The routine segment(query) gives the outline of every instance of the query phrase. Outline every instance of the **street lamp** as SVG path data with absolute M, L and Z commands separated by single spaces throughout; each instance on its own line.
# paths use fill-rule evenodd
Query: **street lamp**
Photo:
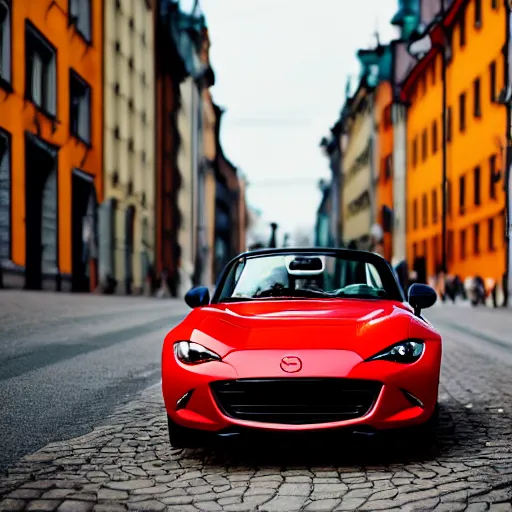
M 271 230 L 271 235 L 269 243 L 269 248 L 275 248 L 277 247 L 277 243 L 276 234 L 278 228 L 278 224 L 274 222 L 270 224 Z
M 441 6 L 439 15 L 440 19 L 440 29 L 436 31 L 435 28 L 424 33 L 424 28 L 420 27 L 411 34 L 411 39 L 407 49 L 412 56 L 419 59 L 426 55 L 432 48 L 437 48 L 441 50 L 442 62 L 442 272 L 447 274 L 447 198 L 448 187 L 447 178 L 447 96 L 446 73 L 447 68 L 446 41 L 446 37 L 445 28 L 443 24 L 444 20 L 445 10 L 444 0 L 440 1 Z

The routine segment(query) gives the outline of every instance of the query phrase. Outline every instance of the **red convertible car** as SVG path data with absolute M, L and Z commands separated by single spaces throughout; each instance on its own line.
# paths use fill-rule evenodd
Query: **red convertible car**
M 337 429 L 370 435 L 384 430 L 405 428 L 421 434 L 422 442 L 435 433 L 438 413 L 438 393 L 442 348 L 440 335 L 420 312 L 436 303 L 436 292 L 428 285 L 414 284 L 409 288 L 407 300 L 391 265 L 379 255 L 364 251 L 316 248 L 312 249 L 266 249 L 244 253 L 232 260 L 223 271 L 211 300 L 207 287 L 193 288 L 184 298 L 193 311 L 165 337 L 162 356 L 162 384 L 171 444 L 176 447 L 197 446 L 205 433 L 226 436 L 249 430 L 278 431 L 321 431 Z

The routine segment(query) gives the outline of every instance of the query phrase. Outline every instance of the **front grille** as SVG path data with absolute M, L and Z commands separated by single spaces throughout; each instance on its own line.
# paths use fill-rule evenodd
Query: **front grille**
M 211 382 L 213 395 L 219 407 L 226 416 L 242 420 L 282 424 L 313 424 L 343 421 L 361 417 L 368 413 L 375 403 L 382 387 L 381 383 L 375 381 L 331 378 L 286 378 L 282 379 L 244 379 Z

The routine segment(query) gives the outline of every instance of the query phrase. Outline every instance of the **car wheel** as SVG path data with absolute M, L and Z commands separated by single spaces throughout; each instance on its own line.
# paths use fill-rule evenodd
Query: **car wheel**
M 181 426 L 176 423 L 167 415 L 168 421 L 168 430 L 170 443 L 173 448 L 193 448 L 199 446 L 199 435 L 196 431 Z

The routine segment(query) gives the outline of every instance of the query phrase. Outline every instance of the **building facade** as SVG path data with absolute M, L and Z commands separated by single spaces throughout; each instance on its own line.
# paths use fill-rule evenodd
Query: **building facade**
M 103 9 L 101 0 L 69 0 L 64 7 L 50 0 L 31 2 L 1 0 L 0 5 L 1 40 L 0 71 L 0 198 L 0 263 L 3 285 L 39 289 L 89 291 L 97 286 L 97 203 L 103 199 Z
M 176 18 L 179 14 L 177 5 L 170 1 L 161 0 L 154 2 L 155 44 L 155 76 L 156 94 L 155 102 L 158 107 L 155 112 L 156 134 L 155 160 L 156 164 L 156 236 L 155 247 L 156 251 L 154 276 L 159 295 L 178 295 L 179 246 L 177 236 L 180 219 L 178 204 L 178 196 L 181 178 L 178 168 L 177 158 L 180 139 L 177 120 L 180 102 L 180 90 L 179 85 L 186 75 L 186 69 L 177 48 L 172 28 Z
M 215 191 L 215 217 L 213 260 L 213 277 L 216 282 L 223 267 L 233 258 L 245 249 L 246 243 L 247 209 L 245 205 L 245 198 L 244 185 L 240 178 L 238 169 L 225 155 L 221 142 L 221 123 L 224 110 L 214 104 L 216 116 L 216 128 Z
M 403 105 L 399 103 L 394 103 L 392 109 L 393 135 L 392 172 L 393 214 L 392 253 L 391 261 L 393 265 L 397 265 L 401 262 L 407 260 L 407 246 L 406 239 L 407 217 L 407 184 L 406 180 L 407 166 L 407 108 Z
M 498 102 L 498 95 L 506 83 L 506 56 L 503 52 L 507 37 L 507 21 L 506 6 L 501 2 L 481 2 L 473 1 L 461 6 L 455 25 L 452 46 L 452 61 L 448 69 L 448 103 L 453 109 L 453 136 L 449 146 L 449 176 L 452 193 L 452 210 L 449 225 L 449 240 L 453 238 L 452 272 L 459 275 L 464 279 L 480 276 L 487 282 L 489 287 L 502 282 L 506 267 L 506 205 L 504 179 L 506 164 L 506 148 L 507 112 L 506 107 Z
M 180 247 L 179 274 L 179 295 L 184 296 L 193 285 L 198 244 L 198 231 L 199 197 L 198 193 L 199 169 L 203 159 L 202 120 L 202 103 L 201 92 L 193 77 L 189 76 L 180 84 L 180 108 L 178 116 L 178 128 L 180 136 L 180 144 L 178 150 L 178 166 L 181 177 L 181 184 L 178 199 L 178 205 L 181 221 L 178 233 L 178 243 Z
M 479 276 L 492 288 L 503 280 L 506 264 L 506 247 L 505 196 L 503 178 L 505 168 L 507 113 L 506 108 L 497 101 L 500 90 L 506 83 L 505 58 L 503 52 L 506 40 L 506 9 L 502 3 L 465 2 L 454 0 L 446 10 L 443 20 L 431 28 L 431 39 L 441 41 L 445 32 L 450 34 L 450 44 L 446 46 L 446 80 L 442 80 L 442 61 L 441 45 L 432 44 L 432 49 L 418 62 L 403 87 L 411 104 L 408 117 L 408 168 L 407 183 L 408 207 L 408 263 L 425 279 L 436 276 L 442 264 L 442 168 L 443 142 L 441 136 L 443 82 L 446 88 L 447 106 L 446 142 L 447 176 L 446 257 L 448 273 L 466 280 Z
M 343 233 L 345 243 L 354 242 L 359 248 L 370 249 L 370 232 L 373 221 L 372 214 L 373 178 L 373 167 L 372 163 L 373 153 L 372 139 L 373 127 L 373 88 L 368 85 L 363 75 L 357 92 L 350 101 L 349 112 L 346 122 L 347 146 L 343 153 L 342 203 Z
M 341 133 L 343 129 L 343 122 L 341 117 L 330 130 L 330 134 L 328 138 L 323 138 L 320 145 L 323 149 L 325 156 L 328 158 L 331 177 L 329 185 L 330 204 L 328 220 L 329 245 L 336 247 L 341 246 L 342 234 L 342 228 L 341 213 L 342 209 L 341 202 L 342 180 L 341 163 Z M 319 213 L 317 213 L 317 222 L 318 218 Z
M 319 187 L 321 194 L 321 200 L 317 212 L 315 227 L 315 232 L 314 245 L 317 247 L 329 247 L 333 245 L 332 243 L 331 220 L 333 212 L 332 190 L 334 187 L 334 183 L 329 184 L 321 181 Z
M 215 204 L 216 186 L 215 171 L 216 149 L 216 114 L 210 89 L 215 83 L 214 73 L 210 66 L 209 57 L 210 42 L 208 32 L 205 30 L 201 55 L 201 60 L 209 70 L 205 75 L 205 82 L 202 89 L 202 107 L 203 119 L 202 123 L 203 161 L 199 168 L 198 199 L 198 217 L 199 221 L 198 232 L 198 242 L 196 270 L 197 274 L 196 283 L 210 286 L 214 285 L 213 268 L 213 250 L 215 242 Z
M 154 13 L 150 3 L 145 0 L 121 0 L 117 2 L 109 1 L 104 3 L 105 29 L 104 88 L 105 106 L 104 147 L 105 201 L 102 205 L 100 217 L 101 233 L 101 273 L 104 290 L 124 294 L 139 294 L 143 292 L 150 267 L 154 266 L 155 252 L 155 100 L 154 39 Z

